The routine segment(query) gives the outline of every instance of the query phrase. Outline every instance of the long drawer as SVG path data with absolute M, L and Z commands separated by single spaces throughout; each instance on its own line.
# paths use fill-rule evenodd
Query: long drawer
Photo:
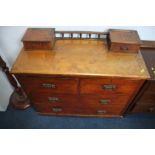
M 35 108 L 37 112 L 44 114 L 55 115 L 66 115 L 81 116 L 79 115 L 84 116 L 106 116 L 115 115 L 119 116 L 122 115 L 122 108 L 119 106 L 111 106 L 99 108 L 97 107 L 92 108 L 94 107 L 89 108 L 91 107 L 74 107 L 58 106 L 49 105 L 41 104 L 37 104 L 39 105 L 34 105 Z
M 82 79 L 80 82 L 80 93 L 83 94 L 131 94 L 137 89 L 140 84 L 141 86 L 141 81 L 139 80 L 131 80 L 120 78 L 121 79 L 105 78 L 90 78 L 88 79 Z
M 46 92 L 55 93 L 71 94 L 75 94 L 77 93 L 77 89 L 78 83 L 76 78 L 60 77 L 56 78 L 52 77 L 32 77 L 26 76 L 28 77 L 22 76 L 17 76 L 17 77 L 19 81 L 22 85 L 22 86 L 27 93 L 34 93 L 38 92 L 43 93 L 48 93 Z
M 102 108 L 96 107 L 88 107 L 90 108 L 86 107 L 81 108 L 83 109 L 78 109 L 78 113 L 82 115 L 86 115 L 90 116 L 88 115 L 92 116 L 90 115 L 95 116 L 107 116 L 114 115 L 121 116 L 122 114 L 122 108 L 119 106 L 103 106 Z
M 119 106 L 123 108 L 124 108 L 124 106 L 128 104 L 129 98 L 129 96 L 125 95 L 81 95 L 80 98 L 80 100 L 82 104 L 82 106 L 87 107 L 95 107 L 99 108 L 111 106 L 113 107 L 115 106 Z

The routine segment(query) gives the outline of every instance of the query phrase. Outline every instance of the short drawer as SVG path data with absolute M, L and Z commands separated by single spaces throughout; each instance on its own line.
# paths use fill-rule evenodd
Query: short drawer
M 62 77 L 58 78 L 50 77 L 31 77 L 17 76 L 17 78 L 26 92 L 29 93 L 35 92 L 46 93 L 48 92 L 53 93 L 76 94 L 77 92 L 77 79 L 75 78 Z
M 55 94 L 51 93 L 47 92 L 49 93 L 43 94 L 36 93 L 31 95 L 32 102 L 35 104 L 41 104 L 55 106 L 59 106 L 72 107 L 72 108 L 77 106 L 78 104 L 78 97 L 75 95 L 64 94 L 66 95 L 59 94 Z
M 80 97 L 82 105 L 85 107 L 90 107 L 94 108 L 92 107 L 101 108 L 111 106 L 118 106 L 123 109 L 128 103 L 129 99 L 129 96 L 121 95 L 81 95 Z
M 80 83 L 80 93 L 83 94 L 130 94 L 128 95 L 133 94 L 133 92 L 139 87 L 137 86 L 141 86 L 141 81 L 139 80 L 135 80 L 121 79 L 106 79 L 102 78 L 100 79 L 96 78 L 92 79 L 94 78 L 90 79 L 82 79 Z
M 112 115 L 116 115 L 118 116 L 122 115 L 122 109 L 118 106 L 113 107 L 113 106 L 98 108 L 89 108 L 91 107 L 84 108 L 86 107 L 80 108 L 76 108 L 60 106 L 56 106 L 41 104 L 34 106 L 37 112 L 44 114 L 55 115 L 70 115 L 75 116 L 73 115 L 78 116 L 103 116 L 108 115 L 108 116 Z
M 138 52 L 140 48 L 140 45 L 136 44 L 132 44 L 118 43 L 112 43 L 111 46 L 110 50 L 116 52 Z

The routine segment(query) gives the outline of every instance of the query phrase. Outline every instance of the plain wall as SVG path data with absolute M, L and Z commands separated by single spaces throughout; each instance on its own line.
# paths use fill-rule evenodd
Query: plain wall
M 4 27 L 0 27 L 0 55 L 3 56 L 3 57 L 7 63 L 7 64 L 11 69 L 11 67 L 15 61 L 18 55 L 20 50 L 22 47 L 21 39 L 24 34 L 24 33 L 27 28 L 27 26 L 8 26 Z M 73 27 L 67 26 L 69 27 L 57 26 L 52 26 L 56 28 L 56 30 L 73 30 L 100 31 L 104 31 L 110 28 L 127 29 L 133 29 L 137 30 L 139 34 L 141 39 L 146 40 L 155 40 L 155 26 L 139 26 L 134 27 L 126 26 L 121 27 L 119 26 L 98 26 L 100 27 L 94 26 L 89 26 L 91 27 L 85 26 L 77 27 Z M 4 111 L 6 110 L 9 103 L 9 99 L 13 89 L 0 69 L 0 111 Z

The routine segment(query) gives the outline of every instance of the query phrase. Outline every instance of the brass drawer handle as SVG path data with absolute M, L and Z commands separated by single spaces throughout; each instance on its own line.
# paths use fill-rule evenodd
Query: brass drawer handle
M 45 88 L 49 88 L 53 89 L 57 87 L 55 86 L 57 85 L 48 83 L 44 83 L 41 85 Z
M 52 108 L 52 111 L 55 112 L 62 112 L 62 108 Z
M 111 91 L 115 89 L 116 89 L 116 85 L 104 85 L 103 84 L 102 89 L 106 90 L 110 90 Z
M 119 50 L 128 51 L 128 46 L 126 45 L 124 45 L 119 48 L 121 49 Z
M 56 102 L 60 101 L 60 99 L 56 97 L 48 97 L 48 101 L 51 102 Z
M 108 112 L 105 110 L 97 110 L 97 114 L 106 114 Z
M 106 105 L 110 103 L 112 101 L 109 99 L 101 99 L 99 102 L 104 105 Z

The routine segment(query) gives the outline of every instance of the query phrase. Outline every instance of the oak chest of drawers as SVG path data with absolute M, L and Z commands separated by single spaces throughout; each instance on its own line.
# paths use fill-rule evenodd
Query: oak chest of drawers
M 55 45 L 52 51 L 48 50 L 40 50 L 26 51 L 22 49 L 11 71 L 16 77 L 30 99 L 36 111 L 42 114 L 54 115 L 77 116 L 113 117 L 119 117 L 123 115 L 136 94 L 143 84 L 145 80 L 149 78 L 149 76 L 143 60 L 140 53 L 114 53 L 108 51 L 107 44 L 104 40 L 82 40 L 67 39 L 63 40 L 56 40 Z

